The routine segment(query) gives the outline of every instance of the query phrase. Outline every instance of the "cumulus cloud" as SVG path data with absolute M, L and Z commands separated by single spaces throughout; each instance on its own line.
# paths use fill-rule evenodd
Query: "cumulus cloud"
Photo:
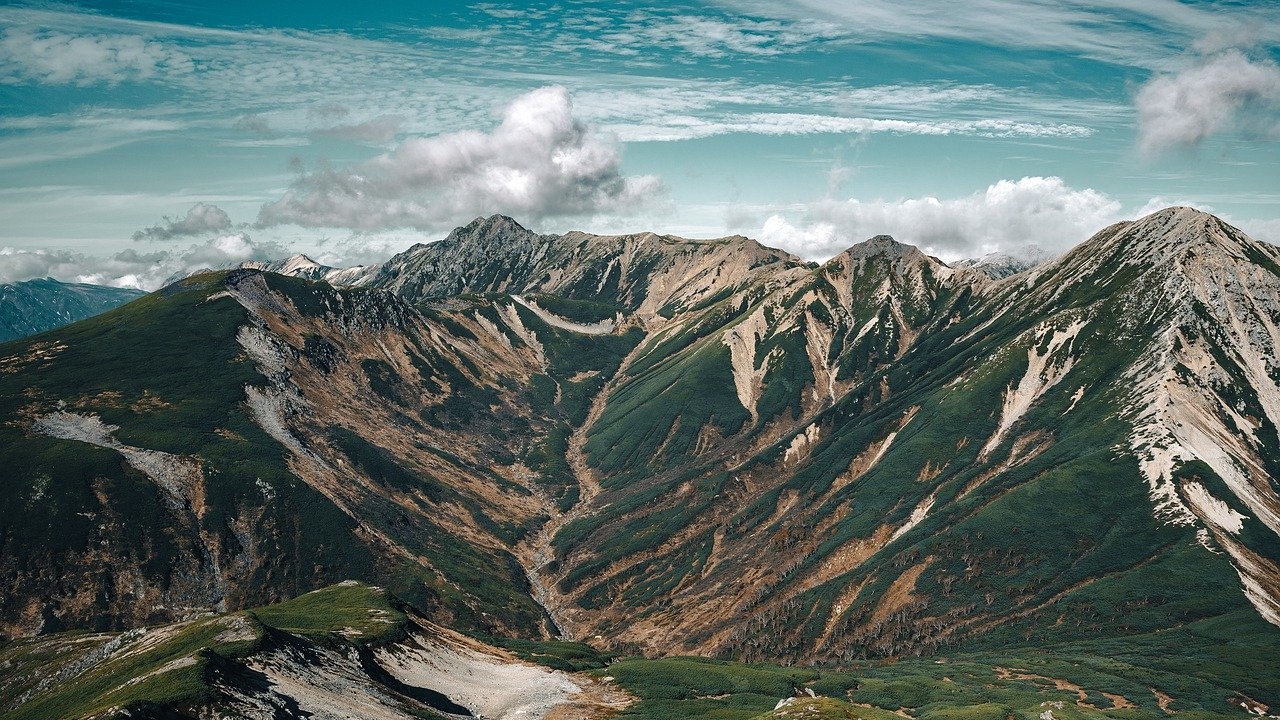
M 1147 155 L 1178 148 L 1194 148 L 1209 136 L 1225 131 L 1255 124 L 1264 135 L 1280 134 L 1280 67 L 1268 59 L 1251 59 L 1238 49 L 1229 49 L 1198 57 L 1192 65 L 1175 74 L 1157 75 L 1140 88 L 1135 100 L 1138 113 L 1139 147 Z
M 227 213 L 215 205 L 197 202 L 187 212 L 185 216 L 180 218 L 164 217 L 161 223 L 135 232 L 132 236 L 133 241 L 165 241 L 177 238 L 227 230 L 233 225 Z
M 525 218 L 582 215 L 624 210 L 643 204 L 661 190 L 657 177 L 621 175 L 619 145 L 574 116 L 569 94 L 562 86 L 537 89 L 515 99 L 504 111 L 499 126 L 490 133 L 466 131 L 408 139 L 392 151 L 350 168 L 323 167 L 299 176 L 281 199 L 263 206 L 258 217 L 261 225 L 295 224 L 312 227 L 342 227 L 367 230 L 398 227 L 437 228 L 475 215 L 502 212 Z
M 40 31 L 29 28 L 9 28 L 0 38 L 0 83 L 13 84 L 27 83 L 66 84 L 85 86 L 101 83 L 112 85 L 127 81 L 145 80 L 172 74 L 186 73 L 194 69 L 191 58 L 171 46 L 132 35 L 77 35 L 59 32 Z
M 289 248 L 277 243 L 256 241 L 243 232 L 216 237 L 207 242 L 190 246 L 184 250 L 143 252 L 130 248 L 107 257 L 98 257 L 62 250 L 0 248 L 0 282 L 6 283 L 41 277 L 49 277 L 68 282 L 79 282 L 154 290 L 176 279 L 200 270 L 233 267 L 247 260 L 262 261 L 278 259 L 290 255 Z
M 931 197 L 890 200 L 823 200 L 795 209 L 796 220 L 789 219 L 786 213 L 772 214 L 763 224 L 758 235 L 764 244 L 779 247 L 809 259 L 825 259 L 875 234 L 890 234 L 902 242 L 916 245 L 926 252 L 948 260 L 985 255 L 994 252 L 1017 252 L 1032 245 L 1058 253 L 1085 239 L 1093 233 L 1123 216 L 1121 203 L 1096 190 L 1071 188 L 1059 177 L 1025 177 L 1018 180 L 1002 180 L 975 194 L 948 200 Z

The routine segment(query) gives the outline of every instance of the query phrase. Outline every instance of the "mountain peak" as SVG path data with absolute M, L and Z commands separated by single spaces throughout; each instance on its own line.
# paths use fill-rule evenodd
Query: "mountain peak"
M 513 231 L 525 234 L 531 232 L 521 225 L 514 219 L 508 216 L 500 214 L 494 214 L 487 217 L 478 217 L 466 225 L 455 229 L 449 236 L 451 237 L 466 235 L 479 235 L 483 237 L 490 237 L 500 234 Z
M 1166 221 L 1182 221 L 1199 219 L 1216 218 L 1210 213 L 1188 206 L 1175 206 L 1166 207 L 1140 218 L 1138 222 L 1150 220 Z
M 920 251 L 914 246 L 898 242 L 891 235 L 880 234 L 852 246 L 845 251 L 845 255 L 856 258 L 863 258 L 880 255 L 898 258 Z
M 1184 206 L 1172 206 L 1143 217 L 1126 226 L 1120 235 L 1129 238 L 1127 253 L 1130 257 L 1145 257 L 1151 261 L 1162 262 L 1189 253 L 1198 255 L 1211 250 L 1225 251 L 1233 255 L 1241 255 L 1247 248 L 1257 246 L 1256 241 L 1211 213 Z

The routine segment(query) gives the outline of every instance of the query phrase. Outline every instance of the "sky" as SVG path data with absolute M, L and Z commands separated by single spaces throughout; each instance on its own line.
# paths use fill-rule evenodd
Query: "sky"
M 378 262 L 414 243 L 435 241 L 473 218 L 501 212 L 538 231 L 655 232 L 702 238 L 740 233 L 815 261 L 867 238 L 885 232 L 948 261 L 993 253 L 1062 252 L 1110 223 L 1180 203 L 1215 212 L 1261 240 L 1280 242 L 1280 3 L 1155 0 L 914 0 L 725 0 L 649 4 L 576 0 L 538 4 L 425 2 L 128 2 L 0 4 L 0 283 L 39 277 L 154 289 L 178 273 L 301 252 L 335 266 Z

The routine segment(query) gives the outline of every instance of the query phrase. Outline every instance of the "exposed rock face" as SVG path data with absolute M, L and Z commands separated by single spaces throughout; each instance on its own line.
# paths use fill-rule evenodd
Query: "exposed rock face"
M 439 300 L 465 293 L 547 293 L 570 299 L 609 303 L 642 316 L 651 316 L 676 304 L 690 305 L 725 289 L 775 276 L 780 270 L 802 267 L 805 263 L 785 252 L 764 247 L 741 236 L 702 241 L 646 233 L 620 236 L 599 236 L 574 231 L 563 236 L 534 234 L 506 216 L 479 218 L 437 243 L 415 246 L 386 262 L 367 285 L 393 292 L 412 301 Z
M 163 373 L 155 382 L 76 379 L 71 370 L 102 360 L 96 345 L 14 345 L 1 361 L 8 448 L 40 438 L 20 453 L 13 499 L 31 507 L 41 473 L 84 484 L 66 458 L 92 450 L 96 473 L 138 481 L 129 452 L 160 452 L 202 463 L 207 547 L 242 553 L 252 572 L 228 578 L 227 607 L 307 584 L 301 562 L 390 585 L 440 622 L 485 630 L 594 638 L 625 650 L 812 662 L 1143 632 L 1245 610 L 1280 623 L 1280 498 L 1277 494 L 1280 408 L 1280 253 L 1201 212 L 1175 208 L 1108 228 L 1063 257 L 1011 275 L 945 263 L 881 235 L 816 266 L 739 237 L 700 241 L 654 235 L 538 235 L 501 216 L 477 220 L 438 243 L 413 247 L 365 277 L 370 289 L 342 289 L 250 271 L 194 279 L 155 299 L 156 310 L 224 320 L 204 341 L 226 351 L 202 376 L 235 400 L 217 421 L 188 413 L 197 394 Z M 126 626 L 122 600 L 58 601 L 49 577 L 68 561 L 30 553 L 41 531 L 27 527 L 9 538 L 7 633 L 39 632 L 41 616 L 72 625 L 102 620 Z M 115 426 L 113 445 L 49 431 L 49 420 L 71 413 Z M 342 521 L 336 539 L 284 539 L 312 526 L 312 507 Z M 151 430 L 161 423 L 188 423 L 205 444 L 185 445 Z M 86 493 L 56 512 L 99 512 L 119 491 L 107 487 L 100 499 Z M 136 562 L 135 584 L 158 591 L 173 583 Z M 89 598 L 102 577 L 71 573 L 77 597 Z M 176 409 L 141 405 L 146 391 Z M 140 326 L 133 342 L 162 346 Z M 123 534 L 106 552 L 126 555 Z M 333 555 L 346 542 L 360 557 Z M 144 538 L 163 532 L 140 521 Z

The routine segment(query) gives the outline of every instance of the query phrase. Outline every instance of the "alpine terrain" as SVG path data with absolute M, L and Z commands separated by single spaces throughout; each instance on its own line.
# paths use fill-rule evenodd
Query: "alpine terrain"
M 0 711 L 14 717 L 606 717 L 1072 718 L 1225 717 L 1280 710 L 1280 250 L 1196 209 L 1176 207 L 1105 228 L 1056 260 L 997 257 L 951 265 L 881 235 L 817 265 L 740 236 L 701 241 L 661 235 L 535 234 L 503 215 L 478 219 L 438 242 L 415 246 L 378 266 L 335 271 L 304 258 L 191 276 L 108 313 L 0 347 L 0 636 Z
M 29 336 L 104 312 L 144 295 L 144 291 L 80 283 L 64 283 L 48 278 L 0 285 L 0 342 Z

